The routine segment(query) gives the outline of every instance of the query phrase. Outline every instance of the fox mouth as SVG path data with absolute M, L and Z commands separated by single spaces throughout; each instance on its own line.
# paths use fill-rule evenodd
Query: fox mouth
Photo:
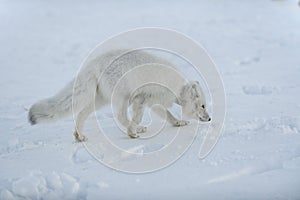
M 211 121 L 211 118 L 210 117 L 206 118 L 199 117 L 199 120 L 203 122 L 207 122 Z

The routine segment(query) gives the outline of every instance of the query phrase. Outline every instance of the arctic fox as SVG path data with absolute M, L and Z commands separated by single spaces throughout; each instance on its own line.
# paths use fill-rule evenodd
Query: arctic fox
M 74 134 L 76 141 L 80 142 L 88 139 L 82 134 L 85 121 L 92 112 L 110 103 L 112 92 L 119 79 L 127 72 L 138 66 L 145 64 L 152 65 L 162 64 L 176 68 L 174 65 L 159 57 L 144 51 L 133 51 L 126 54 L 126 50 L 114 50 L 103 54 L 92 60 L 79 72 L 78 76 L 65 86 L 62 90 L 52 97 L 40 101 L 36 103 L 30 108 L 28 116 L 29 121 L 32 125 L 45 122 L 56 121 L 73 113 L 77 115 L 75 122 L 75 129 Z M 181 106 L 183 116 L 189 119 L 194 119 L 202 121 L 210 121 L 211 119 L 206 110 L 206 99 L 198 81 L 192 81 L 184 80 L 176 83 L 179 89 L 177 94 L 173 94 L 163 87 L 153 86 L 148 88 L 142 87 L 131 95 L 131 91 L 126 89 L 122 93 L 130 97 L 130 102 L 127 104 L 121 95 L 118 101 L 119 105 L 117 112 L 118 121 L 127 129 L 128 136 L 135 138 L 139 137 L 139 133 L 145 132 L 147 128 L 139 125 L 141 121 L 145 107 L 159 104 L 164 107 L 156 107 L 152 110 L 162 117 L 166 117 L 167 121 L 174 126 L 184 126 L 188 124 L 188 121 L 176 119 L 168 109 L 175 103 Z M 132 120 L 128 119 L 128 106 L 132 106 L 133 114 Z M 149 73 L 150 77 L 156 75 Z

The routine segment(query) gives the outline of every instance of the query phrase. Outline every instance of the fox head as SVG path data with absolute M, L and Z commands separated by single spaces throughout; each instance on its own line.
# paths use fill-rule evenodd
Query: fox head
M 180 96 L 181 103 L 183 115 L 188 118 L 207 122 L 211 120 L 211 119 L 209 115 L 206 110 L 206 99 L 198 81 L 192 81 L 183 86 Z

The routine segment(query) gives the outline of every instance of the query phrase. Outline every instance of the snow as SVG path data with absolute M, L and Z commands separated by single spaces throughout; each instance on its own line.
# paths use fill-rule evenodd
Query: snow
M 0 105 L 0 199 L 184 199 L 300 199 L 300 80 L 300 45 L 300 8 L 296 0 L 271 1 L 238 1 L 234 0 L 220 1 L 189 0 L 185 1 L 92 1 L 40 1 L 2 0 L 0 7 L 0 88 L 1 92 Z M 211 154 L 203 160 L 197 158 L 203 135 L 198 135 L 190 148 L 178 161 L 166 168 L 153 173 L 139 174 L 131 174 L 119 172 L 104 166 L 89 154 L 82 144 L 74 142 L 73 134 L 74 122 L 71 118 L 52 124 L 30 126 L 27 120 L 28 109 L 35 101 L 52 95 L 65 85 L 76 73 L 82 61 L 98 43 L 119 32 L 142 26 L 155 26 L 173 29 L 184 33 L 204 45 L 218 66 L 221 73 L 226 91 L 227 109 L 225 128 L 223 135 Z M 171 130 L 152 145 L 141 143 L 137 140 L 132 140 L 119 136 L 107 108 L 98 112 L 99 119 L 112 133 L 109 137 L 125 148 L 138 153 L 150 152 L 164 147 L 171 136 Z M 193 74 L 188 70 L 186 75 L 193 79 Z M 91 131 L 93 127 L 86 126 L 86 130 Z M 192 128 L 194 123 L 186 128 Z
M 46 175 L 40 172 L 36 172 L 32 171 L 27 176 L 18 179 L 12 182 L 11 192 L 5 189 L 2 196 L 7 195 L 13 196 L 14 193 L 14 198 L 18 198 L 41 199 L 57 199 L 61 198 L 68 199 L 75 199 L 80 197 L 80 186 L 76 179 L 70 175 L 63 173 L 59 175 L 55 172 Z M 6 198 L 10 198 L 9 196 Z

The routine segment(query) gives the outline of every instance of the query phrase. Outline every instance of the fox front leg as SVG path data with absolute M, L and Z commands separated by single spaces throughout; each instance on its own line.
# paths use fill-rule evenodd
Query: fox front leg
M 173 116 L 173 114 L 167 109 L 165 109 L 160 106 L 156 106 L 152 108 L 155 113 L 162 118 L 167 120 L 168 122 L 174 126 L 178 127 L 188 125 L 189 123 L 189 121 L 184 120 L 180 120 Z
M 129 137 L 134 138 L 135 138 L 139 137 L 138 133 L 143 133 L 147 131 L 147 127 L 141 126 L 138 124 L 141 122 L 145 108 L 145 99 L 142 97 L 135 97 L 132 103 L 133 113 L 132 121 L 131 121 L 127 130 Z

